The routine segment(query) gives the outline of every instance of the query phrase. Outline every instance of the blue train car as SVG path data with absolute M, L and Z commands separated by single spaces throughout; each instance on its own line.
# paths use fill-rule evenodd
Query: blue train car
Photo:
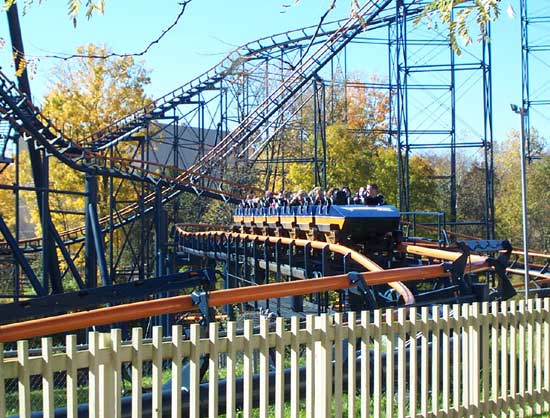
M 364 243 L 382 239 L 387 234 L 399 229 L 400 213 L 393 205 L 374 206 L 356 205 L 327 205 L 323 206 L 310 205 L 306 206 L 290 206 L 274 208 L 236 208 L 234 215 L 234 223 L 236 228 L 247 230 L 251 229 L 274 230 L 281 232 L 293 232 L 300 231 L 307 233 L 314 231 L 333 235 L 337 242 L 344 241 L 350 241 L 358 243 Z

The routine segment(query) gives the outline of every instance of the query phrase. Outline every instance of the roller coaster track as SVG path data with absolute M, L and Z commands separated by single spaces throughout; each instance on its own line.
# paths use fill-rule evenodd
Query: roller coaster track
M 199 76 L 186 83 L 131 114 L 117 120 L 88 136 L 78 140 L 81 145 L 92 150 L 98 150 L 114 144 L 131 134 L 140 130 L 153 118 L 163 116 L 169 111 L 182 104 L 189 103 L 192 99 L 206 90 L 212 89 L 223 80 L 240 72 L 240 67 L 243 63 L 260 58 L 265 54 L 275 49 L 287 51 L 296 48 L 302 48 L 305 42 L 310 42 L 314 45 L 320 43 L 341 29 L 348 20 L 344 19 L 325 23 L 319 26 L 310 26 L 258 39 L 238 47 L 229 53 L 222 61 Z M 395 12 L 388 16 L 371 19 L 367 28 L 360 21 L 354 24 L 362 30 L 368 31 L 395 20 Z M 408 9 L 408 18 L 412 18 L 422 11 L 422 7 Z
M 307 248 L 327 249 L 350 257 L 358 264 L 369 271 L 357 273 L 353 276 L 355 280 L 348 274 L 317 278 L 310 278 L 211 291 L 206 299 L 207 307 L 227 305 L 298 295 L 338 290 L 358 286 L 362 280 L 367 286 L 389 285 L 393 287 L 403 296 L 406 303 L 413 304 L 414 298 L 404 283 L 411 281 L 425 280 L 450 277 L 452 273 L 447 263 L 383 270 L 370 259 L 343 246 L 305 240 L 290 240 L 287 244 Z M 165 314 L 186 312 L 205 309 L 190 295 L 177 296 L 67 314 L 4 325 L 0 325 L 0 343 L 39 336 L 71 331 L 86 327 L 104 325 Z M 178 235 L 218 239 L 230 236 L 237 236 L 251 240 L 276 241 L 282 242 L 285 238 L 258 236 L 225 232 L 189 233 L 178 228 Z M 492 268 L 487 257 L 470 255 L 465 272 L 483 272 Z M 427 252 L 443 260 L 455 261 L 462 254 L 449 251 L 437 250 Z M 404 245 L 402 249 L 413 254 L 419 254 L 427 250 L 413 245 Z M 211 258 L 217 255 L 204 254 Z
M 550 284 L 550 254 L 534 250 L 528 250 L 528 256 L 531 260 L 529 263 L 528 275 L 531 277 L 533 286 L 546 285 Z M 512 257 L 506 271 L 511 274 L 518 275 L 523 275 L 525 270 L 525 265 L 522 260 L 524 254 L 522 249 L 514 248 L 512 252 Z M 462 239 L 481 241 L 479 237 L 453 232 L 448 232 L 448 234 L 456 237 Z M 425 225 L 419 224 L 415 227 L 433 232 L 437 232 L 437 228 Z M 521 282 L 514 285 L 517 287 L 523 287 L 525 283 Z M 401 221 L 402 224 L 412 224 L 408 221 Z

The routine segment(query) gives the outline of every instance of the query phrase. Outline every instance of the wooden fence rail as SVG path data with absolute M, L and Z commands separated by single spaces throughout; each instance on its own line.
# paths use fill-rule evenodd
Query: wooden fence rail
M 550 299 L 536 299 L 528 302 L 518 301 L 416 308 L 308 317 L 302 324 L 296 316 L 290 320 L 261 318 L 257 328 L 251 321 L 210 324 L 208 333 L 193 324 L 187 337 L 180 326 L 174 326 L 172 340 L 163 340 L 161 328 L 154 328 L 151 341 L 144 342 L 141 328 L 133 329 L 131 342 L 121 342 L 121 330 L 113 330 L 110 334 L 90 333 L 88 350 L 78 350 L 75 336 L 68 336 L 63 349 L 53 348 L 51 338 L 42 338 L 41 355 L 30 355 L 28 341 L 17 341 L 17 357 L 8 358 L 0 343 L 0 417 L 15 415 L 30 417 L 33 411 L 41 410 L 46 418 L 63 413 L 68 417 L 181 416 L 244 416 L 307 417 L 352 416 L 365 417 L 446 416 L 463 417 L 529 415 L 540 415 L 550 410 Z M 78 379 L 79 373 L 88 377 L 84 381 Z

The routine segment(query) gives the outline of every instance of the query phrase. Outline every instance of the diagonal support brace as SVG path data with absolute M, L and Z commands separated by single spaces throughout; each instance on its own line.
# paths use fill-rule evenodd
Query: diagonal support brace
M 211 320 L 213 319 L 212 310 L 209 306 L 209 294 L 205 291 L 194 291 L 191 295 L 192 301 L 194 305 L 198 306 L 199 310 L 204 318 L 200 321 L 200 325 L 205 328 L 207 328 Z
M 371 290 L 362 276 L 361 273 L 353 271 L 348 273 L 348 278 L 349 282 L 352 286 L 356 287 L 359 292 L 363 297 L 366 303 L 367 309 L 372 310 L 376 309 L 378 304 L 377 305 L 376 299 L 373 294 Z

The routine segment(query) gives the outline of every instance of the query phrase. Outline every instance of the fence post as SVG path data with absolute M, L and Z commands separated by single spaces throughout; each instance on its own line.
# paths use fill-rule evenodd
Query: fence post
M 262 315 L 260 318 L 260 387 L 259 406 L 260 418 L 267 418 L 268 414 L 269 388 L 269 324 L 266 316 Z
M 360 373 L 361 377 L 361 416 L 365 418 L 370 417 L 370 338 L 370 312 L 364 310 L 361 314 L 361 369 Z M 355 375 L 351 377 L 355 380 Z

